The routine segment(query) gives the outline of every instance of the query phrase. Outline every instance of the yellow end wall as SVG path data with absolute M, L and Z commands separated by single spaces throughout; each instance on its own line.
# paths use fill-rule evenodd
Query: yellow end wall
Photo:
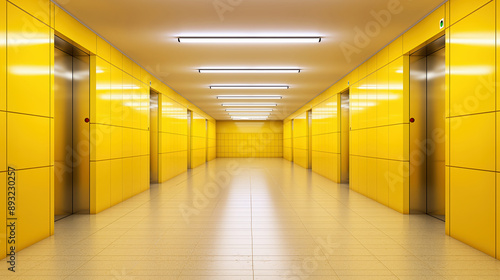
M 496 1 L 480 0 L 476 1 L 462 0 L 450 0 L 430 14 L 401 36 L 321 94 L 286 119 L 285 124 L 349 87 L 351 97 L 350 170 L 350 188 L 402 213 L 409 213 L 410 144 L 409 127 L 409 53 L 442 35 L 446 36 L 446 214 L 446 233 L 492 256 L 500 257 L 500 208 L 496 206 L 500 201 L 499 165 L 500 153 L 496 147 L 500 140 L 500 128 L 496 120 L 500 110 L 500 100 L 497 96 L 497 81 L 500 71 L 496 71 L 499 43 L 495 41 L 500 28 L 499 16 L 500 8 Z M 441 29 L 438 22 L 445 18 L 445 27 Z M 313 162 L 318 161 L 318 155 L 313 153 Z
M 0 38 L 0 84 L 5 86 L 0 87 L 0 183 L 0 232 L 5 233 L 6 170 L 8 165 L 18 168 L 18 202 L 19 214 L 17 238 L 18 251 L 54 233 L 54 60 L 54 34 L 62 37 L 90 54 L 90 121 L 90 137 L 87 147 L 90 146 L 90 172 L 91 213 L 97 213 L 149 188 L 149 96 L 150 88 L 157 90 L 165 100 L 169 99 L 187 113 L 187 109 L 214 123 L 212 118 L 164 84 L 67 13 L 48 0 L 0 0 L 0 33 L 7 35 Z M 172 128 L 161 131 L 167 133 L 176 133 L 184 123 L 176 120 Z M 161 164 L 169 164 L 177 159 L 172 157 L 161 160 Z M 0 258 L 6 255 L 5 246 L 0 246 Z M 5 244 L 5 234 L 0 234 L 0 244 Z M 165 124 L 172 121 L 166 116 Z M 164 178 L 171 176 L 168 171 Z M 37 44 L 27 44 L 31 40 Z M 181 152 L 182 148 L 174 145 Z
M 217 121 L 217 158 L 279 158 L 283 157 L 283 121 Z

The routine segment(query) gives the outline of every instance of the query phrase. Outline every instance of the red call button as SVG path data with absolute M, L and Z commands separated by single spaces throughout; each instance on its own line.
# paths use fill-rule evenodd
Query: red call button
M 85 118 L 85 122 L 88 123 L 90 122 L 90 119 L 89 118 Z
M 415 118 L 410 118 L 410 123 L 414 123 L 415 122 Z

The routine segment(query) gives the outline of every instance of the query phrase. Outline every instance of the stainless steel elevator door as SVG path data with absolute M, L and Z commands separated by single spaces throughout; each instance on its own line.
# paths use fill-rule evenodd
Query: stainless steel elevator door
M 410 56 L 410 117 L 414 119 L 410 126 L 410 213 L 416 213 L 427 214 L 444 221 L 445 217 L 445 51 L 444 36 L 416 52 Z
M 444 48 L 427 56 L 427 214 L 443 220 L 445 215 L 445 50 Z
M 350 128 L 349 105 L 349 91 L 341 92 L 341 183 L 345 184 L 349 184 L 349 138 Z
M 151 91 L 150 94 L 150 156 L 150 179 L 151 183 L 159 183 L 159 162 L 158 158 L 159 152 L 159 124 L 158 120 L 159 102 L 159 95 L 156 91 Z
M 54 205 L 55 221 L 73 213 L 73 122 L 73 57 L 59 49 L 55 49 L 55 55 L 54 66 L 55 72 L 54 83 L 54 100 L 55 104 L 54 109 L 54 153 L 55 165 L 54 170 L 55 174 L 54 191 Z
M 415 214 L 426 214 L 426 181 L 427 159 L 425 148 L 427 119 L 426 104 L 426 84 L 427 74 L 426 76 L 427 63 L 426 56 L 410 56 L 410 117 L 414 119 L 414 123 L 410 123 L 410 213 Z
M 54 54 L 54 68 L 55 72 L 54 83 L 54 155 L 55 159 L 54 176 L 54 209 L 55 221 L 75 213 L 90 213 L 90 125 L 85 119 L 90 117 L 90 60 L 89 55 L 56 36 Z

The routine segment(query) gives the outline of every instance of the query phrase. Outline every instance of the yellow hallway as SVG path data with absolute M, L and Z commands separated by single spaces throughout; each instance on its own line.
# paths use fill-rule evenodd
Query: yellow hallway
M 189 0 L 128 0 L 0 0 L 0 260 L 1 279 L 136 279 L 500 279 L 500 80 L 500 0 L 352 0 L 348 1 L 300 0 Z
M 218 159 L 165 183 L 151 186 L 151 190 L 93 216 L 74 215 L 55 223 L 56 234 L 18 253 L 19 277 L 13 278 L 8 276 L 4 260 L 0 273 L 8 279 L 425 279 L 498 279 L 500 275 L 500 262 L 444 234 L 444 223 L 432 217 L 423 215 L 405 216 L 328 179 L 282 159 Z

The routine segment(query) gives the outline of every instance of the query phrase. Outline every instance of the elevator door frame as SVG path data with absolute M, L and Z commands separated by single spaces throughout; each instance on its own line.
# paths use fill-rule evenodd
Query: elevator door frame
M 71 181 L 61 184 L 66 184 L 66 190 L 71 189 L 71 198 L 66 197 L 67 201 L 60 202 L 57 194 L 62 186 L 56 181 L 54 183 L 54 208 L 55 222 L 72 214 L 90 214 L 90 124 L 86 121 L 90 116 L 90 57 L 88 53 L 74 46 L 56 35 L 54 41 L 54 64 L 60 63 L 57 54 L 66 56 L 71 62 L 71 78 L 68 78 L 71 84 L 71 94 L 71 103 L 64 106 L 71 106 L 71 116 L 64 116 L 54 115 L 55 128 L 54 133 L 55 138 L 62 134 L 55 129 L 60 129 L 57 125 L 59 118 L 71 119 L 71 146 L 61 147 L 55 143 L 54 149 L 63 148 L 66 150 L 67 164 L 66 168 L 71 169 Z M 56 216 L 58 205 L 66 203 L 66 213 Z M 56 167 L 54 170 L 55 181 L 60 175 Z M 61 106 L 57 101 L 55 106 Z M 56 69 L 57 72 L 63 69 Z M 58 73 L 63 75 L 68 73 Z M 55 91 L 54 95 L 59 95 Z M 55 108 L 55 112 L 60 111 Z M 72 154 L 67 154 L 69 150 Z M 56 138 L 54 142 L 58 142 Z
M 340 93 L 340 122 L 341 126 L 340 131 L 340 157 L 341 155 L 340 164 L 340 182 L 343 184 L 349 184 L 349 148 L 350 118 L 349 105 L 350 93 L 349 89 L 347 89 Z
M 425 46 L 410 55 L 410 116 L 413 123 L 410 123 L 410 214 L 427 214 L 444 221 L 445 211 L 444 193 L 445 186 L 444 149 L 444 143 L 429 142 L 432 132 L 441 125 L 444 130 L 445 118 L 444 114 L 445 108 L 444 102 L 445 94 L 445 40 L 443 36 Z M 441 118 L 434 115 L 442 115 L 442 124 L 429 126 L 429 119 L 434 120 Z M 432 178 L 430 174 L 441 174 L 442 178 L 438 184 L 436 178 Z M 438 216 L 429 209 L 442 208 L 442 212 Z M 438 164 L 432 164 L 441 156 L 438 152 L 442 153 L 442 162 Z M 439 201 L 429 194 L 441 193 Z M 428 169 L 433 166 L 442 167 L 439 171 Z M 436 107 L 435 102 L 441 102 L 442 111 Z M 443 88 L 436 90 L 435 86 L 441 83 Z M 437 71 L 433 71 L 436 65 L 443 67 Z M 429 111 L 429 107 L 435 109 Z M 439 148 L 430 149 L 435 146 Z M 435 105 L 430 107 L 429 104 Z

